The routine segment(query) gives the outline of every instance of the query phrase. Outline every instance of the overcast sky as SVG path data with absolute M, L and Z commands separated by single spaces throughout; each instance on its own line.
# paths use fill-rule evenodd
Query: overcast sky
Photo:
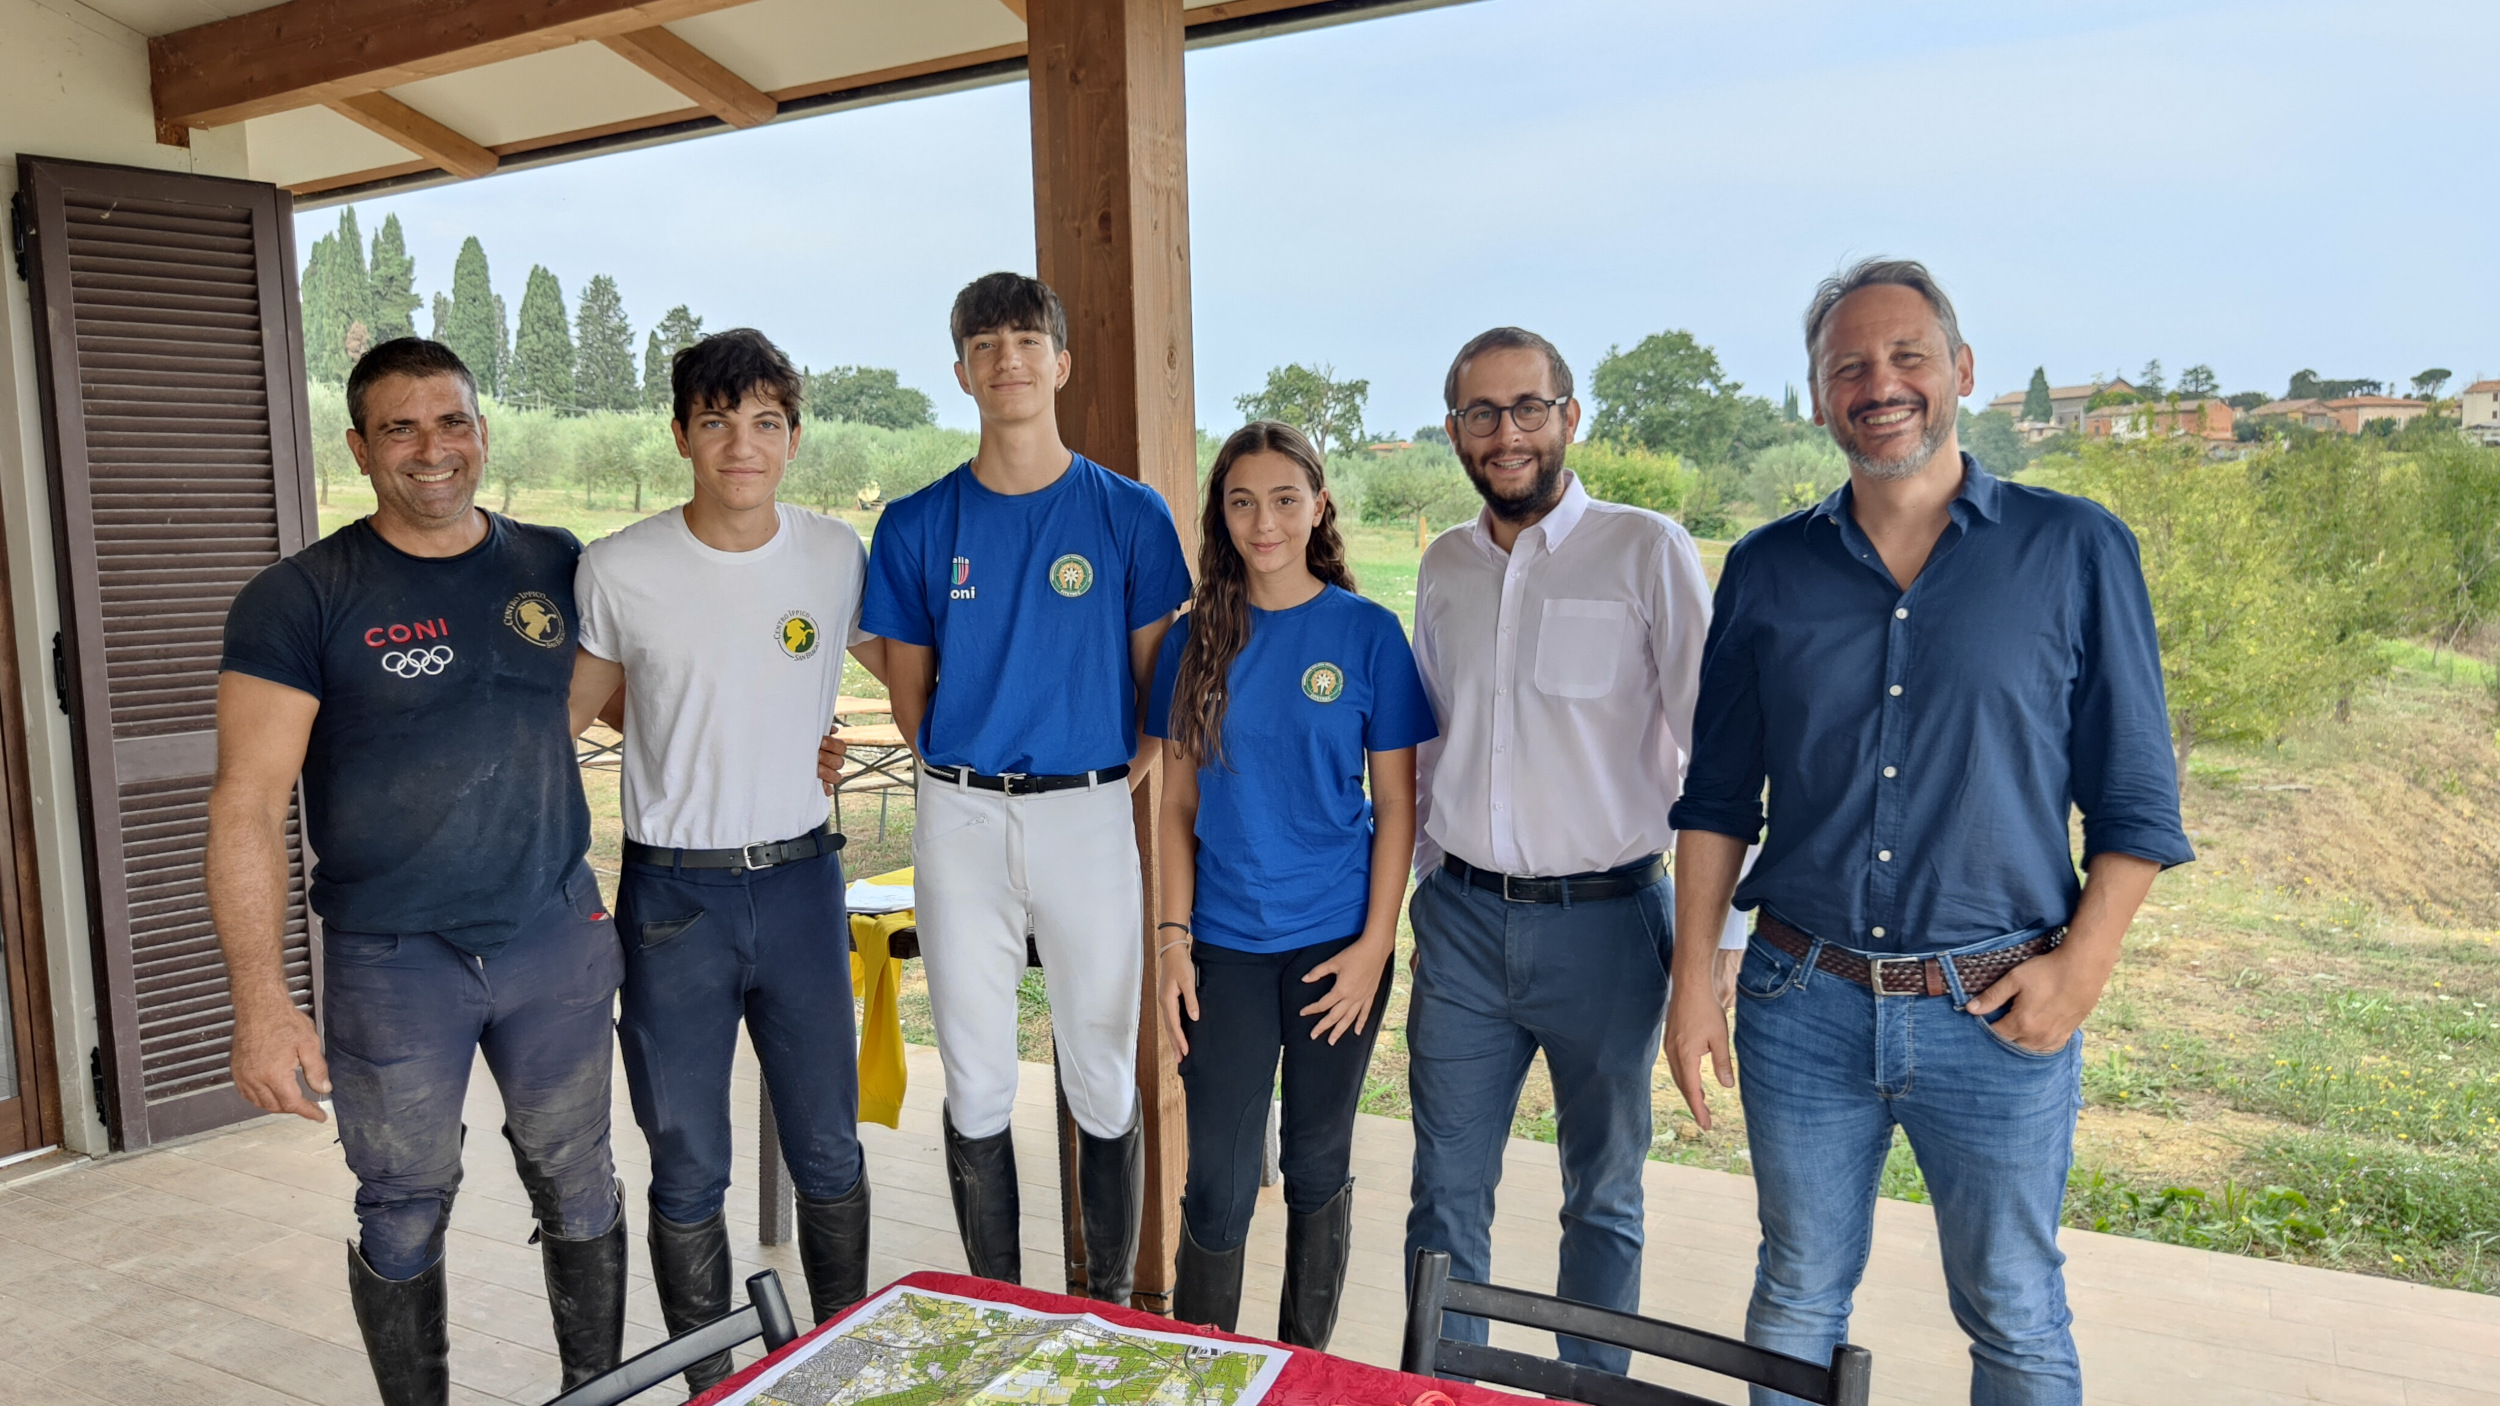
M 2401 380 L 2430 365 L 2500 375 L 2500 161 L 2492 150 L 2500 3 L 2458 0 L 2355 4 L 2146 0 L 1845 4 L 1816 0 L 1478 0 L 1448 8 L 1190 53 L 1188 67 L 1198 421 L 1219 432 L 1239 422 L 1232 401 L 1284 361 L 1324 362 L 1372 382 L 1371 425 L 1403 431 L 1439 419 L 1439 383 L 1455 345 L 1485 326 L 1516 321 L 1553 337 L 1583 376 L 1610 347 L 1679 326 L 1716 347 L 1732 375 L 1772 399 L 1803 375 L 1796 320 L 1816 280 L 1857 255 L 1925 258 L 1952 293 L 1980 364 L 1978 400 L 2021 387 L 2036 364 L 2062 385 L 2141 366 L 2211 363 L 2227 389 L 2280 392 L 2292 371 Z M 513 310 L 530 264 L 547 263 L 571 299 L 593 273 L 615 276 L 640 339 L 668 306 L 688 302 L 711 328 L 756 324 L 803 362 L 885 364 L 933 395 L 946 423 L 973 422 L 949 374 L 944 318 L 954 290 L 981 271 L 1033 268 L 1027 91 L 1022 83 L 844 113 L 362 203 L 366 232 L 394 211 L 407 227 L 421 293 L 445 289 L 460 239 L 480 235 Z M 334 210 L 303 215 L 303 245 L 336 222 Z

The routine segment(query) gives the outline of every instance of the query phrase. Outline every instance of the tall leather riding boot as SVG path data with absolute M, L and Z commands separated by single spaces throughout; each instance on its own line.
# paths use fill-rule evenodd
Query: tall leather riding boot
M 1176 1259 L 1172 1306 L 1172 1318 L 1183 1323 L 1214 1326 L 1227 1332 L 1236 1331 L 1246 1255 L 1246 1242 L 1228 1251 L 1210 1251 L 1199 1244 L 1184 1222 L 1183 1239 Z
M 1337 1320 L 1349 1259 L 1352 1181 L 1318 1211 L 1305 1215 L 1288 1210 L 1284 1277 L 1279 1309 L 1278 1341 L 1325 1351 Z
M 797 1240 L 815 1322 L 821 1323 L 866 1297 L 870 1235 L 870 1189 L 864 1163 L 854 1189 L 843 1197 L 822 1201 L 797 1194 Z
M 1115 1138 L 1098 1138 L 1079 1129 L 1078 1175 L 1086 1258 L 1088 1296 L 1094 1300 L 1128 1306 L 1132 1296 L 1135 1256 L 1139 1237 L 1142 1175 L 1142 1104 L 1134 1110 L 1127 1131 Z
M 650 1212 L 648 1237 L 655 1282 L 666 1329 L 672 1338 L 723 1316 L 730 1312 L 731 1270 L 725 1211 L 693 1224 L 672 1223 L 655 1209 Z M 724 1351 L 696 1363 L 683 1374 L 692 1394 L 700 1395 L 732 1373 L 731 1353 Z
M 971 1274 L 1011 1284 L 1021 1284 L 1020 1225 L 1020 1198 L 1011 1128 L 986 1138 L 968 1139 L 957 1132 L 942 1104 L 942 1117 L 949 1187 Z
M 540 1229 L 538 1236 L 549 1303 L 562 1370 L 562 1387 L 567 1391 L 615 1367 L 620 1361 L 626 1287 L 627 1231 L 623 1221 L 622 1187 L 619 1183 L 616 1216 L 607 1232 L 587 1238 L 566 1238 Z
M 438 1256 L 430 1267 L 408 1280 L 387 1280 L 372 1269 L 354 1244 L 346 1247 L 351 1299 L 383 1406 L 445 1406 L 449 1399 L 446 1260 Z

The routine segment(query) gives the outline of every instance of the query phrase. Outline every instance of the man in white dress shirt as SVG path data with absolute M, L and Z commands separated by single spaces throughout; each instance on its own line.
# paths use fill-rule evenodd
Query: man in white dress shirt
M 1411 906 L 1416 962 L 1407 1033 L 1416 1153 L 1406 1248 L 1448 1251 L 1455 1278 L 1488 1280 L 1495 1188 L 1524 1076 L 1541 1049 L 1552 1080 L 1564 1195 L 1557 1293 L 1587 1303 L 1637 1312 L 1644 1236 L 1642 1172 L 1652 1140 L 1651 1077 L 1663 1020 L 1673 901 L 1663 859 L 1688 748 L 1711 598 L 1696 548 L 1682 526 L 1652 511 L 1595 501 L 1562 465 L 1581 416 L 1568 366 L 1545 338 L 1518 328 L 1494 328 L 1462 348 L 1445 381 L 1448 435 L 1487 506 L 1477 522 L 1445 532 L 1423 555 L 1417 590 L 1414 649 L 1443 734 L 1420 749 L 1418 888 Z M 1621 1373 L 1628 1353 L 1565 1336 L 1564 1358 Z M 1444 1331 L 1484 1341 L 1483 1320 L 1451 1316 Z

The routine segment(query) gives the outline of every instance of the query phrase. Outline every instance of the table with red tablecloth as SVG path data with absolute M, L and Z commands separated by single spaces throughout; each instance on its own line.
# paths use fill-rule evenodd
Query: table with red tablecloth
M 1471 1385 L 1406 1374 L 1299 1347 L 1286 1349 L 1291 1357 L 1265 1397 L 1263 1406 L 1413 1406 L 1428 1392 L 1439 1392 L 1455 1406 L 1519 1406 L 1528 1399 Z M 1184 1324 L 1146 1312 L 957 1274 L 922 1270 L 896 1281 L 904 1286 L 1058 1315 L 1091 1314 L 1122 1327 L 1279 1347 L 1283 1345 L 1203 1327 Z M 696 1404 L 702 1406 L 724 1399 L 768 1368 L 842 1320 L 838 1318 L 816 1328 L 730 1378 Z

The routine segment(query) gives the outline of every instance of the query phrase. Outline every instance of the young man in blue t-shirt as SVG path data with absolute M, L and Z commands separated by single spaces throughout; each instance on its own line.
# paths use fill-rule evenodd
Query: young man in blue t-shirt
M 1070 451 L 1060 439 L 1054 401 L 1072 366 L 1060 300 L 1038 279 L 996 272 L 963 289 L 950 315 L 958 382 L 980 407 L 982 440 L 972 461 L 886 509 L 874 535 L 862 629 L 886 640 L 893 713 L 921 760 L 913 849 L 919 931 L 947 1088 L 944 1129 L 950 1187 L 971 1271 L 1010 1283 L 1020 1280 L 1019 1201 L 1009 1122 L 1017 1086 L 1018 992 L 1030 932 L 1044 964 L 1062 1086 L 1079 1131 L 1078 1172 L 1090 1295 L 1119 1304 L 1129 1301 L 1138 1231 L 1141 1138 L 1134 1066 L 1142 973 L 1142 883 L 1129 797 L 1141 702 L 1163 636 L 1191 584 L 1170 509 L 1155 492 Z

